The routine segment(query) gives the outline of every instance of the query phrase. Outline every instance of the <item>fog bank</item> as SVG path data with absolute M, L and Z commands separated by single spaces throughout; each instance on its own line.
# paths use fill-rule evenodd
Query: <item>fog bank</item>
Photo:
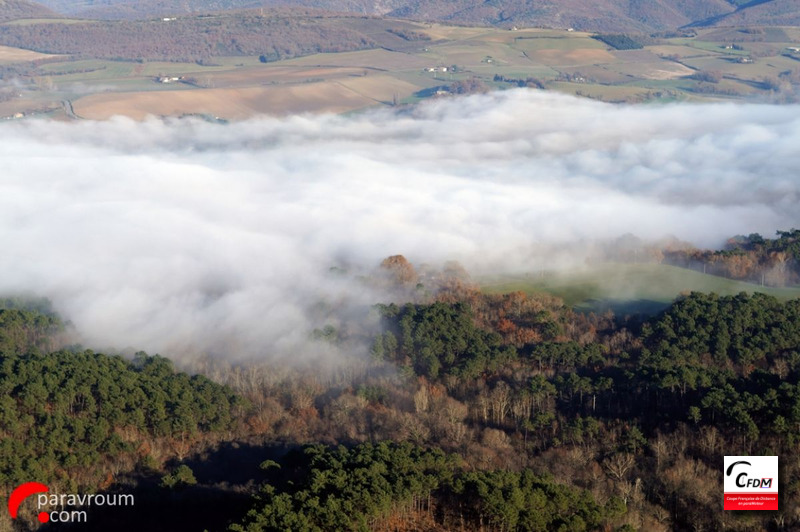
M 223 353 L 235 357 L 295 356 L 316 324 L 308 309 L 321 299 L 335 301 L 345 296 L 365 304 L 382 296 L 328 274 L 330 266 L 370 269 L 386 256 L 401 253 L 417 264 L 458 260 L 471 272 L 560 266 L 561 259 L 542 252 L 548 244 L 611 238 L 630 232 L 646 239 L 670 234 L 702 246 L 717 246 L 730 235 L 798 227 L 800 180 L 800 107 L 720 104 L 621 107 L 536 91 L 521 90 L 431 102 L 402 112 L 379 111 L 350 116 L 302 116 L 279 119 L 262 118 L 223 126 L 196 120 L 166 120 L 63 123 L 35 120 L 0 125 L 0 243 L 0 294 L 27 292 L 49 297 L 92 346 L 134 347 L 169 355 L 173 353 Z

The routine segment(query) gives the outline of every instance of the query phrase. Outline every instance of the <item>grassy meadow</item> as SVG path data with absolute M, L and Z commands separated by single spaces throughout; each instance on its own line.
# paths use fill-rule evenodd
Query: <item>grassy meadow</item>
M 575 270 L 560 272 L 531 272 L 479 278 L 478 281 L 483 291 L 489 293 L 506 293 L 516 291 L 528 293 L 548 293 L 562 298 L 566 304 L 580 310 L 603 311 L 610 309 L 619 314 L 644 312 L 649 313 L 657 312 L 665 308 L 678 296 L 692 292 L 712 292 L 722 295 L 733 295 L 743 292 L 762 292 L 783 300 L 800 297 L 800 288 L 775 288 L 714 276 L 691 270 L 663 264 L 598 264 Z

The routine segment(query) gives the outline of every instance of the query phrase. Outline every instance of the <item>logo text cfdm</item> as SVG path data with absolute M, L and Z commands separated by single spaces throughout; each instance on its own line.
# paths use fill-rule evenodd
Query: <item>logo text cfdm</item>
M 724 460 L 724 510 L 778 510 L 778 456 L 726 456 Z

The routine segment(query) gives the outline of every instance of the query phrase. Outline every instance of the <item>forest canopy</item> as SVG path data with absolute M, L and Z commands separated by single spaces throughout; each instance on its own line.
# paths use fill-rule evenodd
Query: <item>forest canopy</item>
M 235 366 L 209 360 L 198 366 L 206 376 L 181 373 L 168 358 L 140 353 L 130 358 L 67 346 L 69 329 L 44 301 L 5 300 L 0 313 L 0 482 L 5 490 L 30 479 L 72 490 L 118 490 L 124 481 L 149 505 L 168 499 L 177 508 L 191 508 L 214 493 L 230 510 L 197 515 L 198 525 L 234 532 L 285 530 L 531 530 L 680 530 L 694 528 L 744 530 L 755 521 L 776 532 L 799 523 L 798 464 L 783 464 L 781 512 L 763 518 L 730 516 L 719 512 L 721 456 L 732 453 L 792 455 L 800 444 L 800 299 L 782 302 L 766 294 L 684 294 L 658 315 L 625 317 L 574 311 L 552 295 L 520 293 L 484 294 L 459 267 L 452 279 L 419 272 L 404 258 L 397 255 L 385 263 L 376 282 L 393 284 L 414 303 L 376 305 L 378 331 L 343 321 L 319 329 L 309 340 L 343 348 L 369 343 L 370 357 L 346 359 L 331 373 L 317 367 Z M 151 527 L 141 516 L 130 520 L 131 530 Z M 751 236 L 741 246 L 772 246 Z M 231 455 L 244 462 L 231 468 Z

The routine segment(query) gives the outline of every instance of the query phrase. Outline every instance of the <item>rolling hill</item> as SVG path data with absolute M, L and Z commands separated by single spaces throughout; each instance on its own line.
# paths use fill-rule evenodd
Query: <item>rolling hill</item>
M 51 18 L 60 16 L 43 5 L 26 0 L 0 0 L 0 22 L 22 19 Z
M 714 17 L 694 24 L 698 26 L 791 26 L 800 25 L 800 4 L 795 0 L 755 0 L 743 5 L 734 12 Z
M 262 15 L 258 12 L 226 12 L 208 16 L 180 17 L 175 20 L 74 21 L 70 24 L 34 23 L 0 26 L 0 44 L 45 53 L 76 55 L 86 58 L 163 60 L 168 61 L 199 61 L 216 55 L 251 56 L 263 56 L 265 61 L 323 52 L 337 52 L 376 47 L 388 40 L 404 42 L 402 38 L 392 35 L 388 30 L 400 31 L 407 24 L 402 22 L 384 24 L 378 32 L 382 40 L 377 42 L 362 32 L 342 24 L 339 17 L 328 17 L 297 10 L 266 10 Z

